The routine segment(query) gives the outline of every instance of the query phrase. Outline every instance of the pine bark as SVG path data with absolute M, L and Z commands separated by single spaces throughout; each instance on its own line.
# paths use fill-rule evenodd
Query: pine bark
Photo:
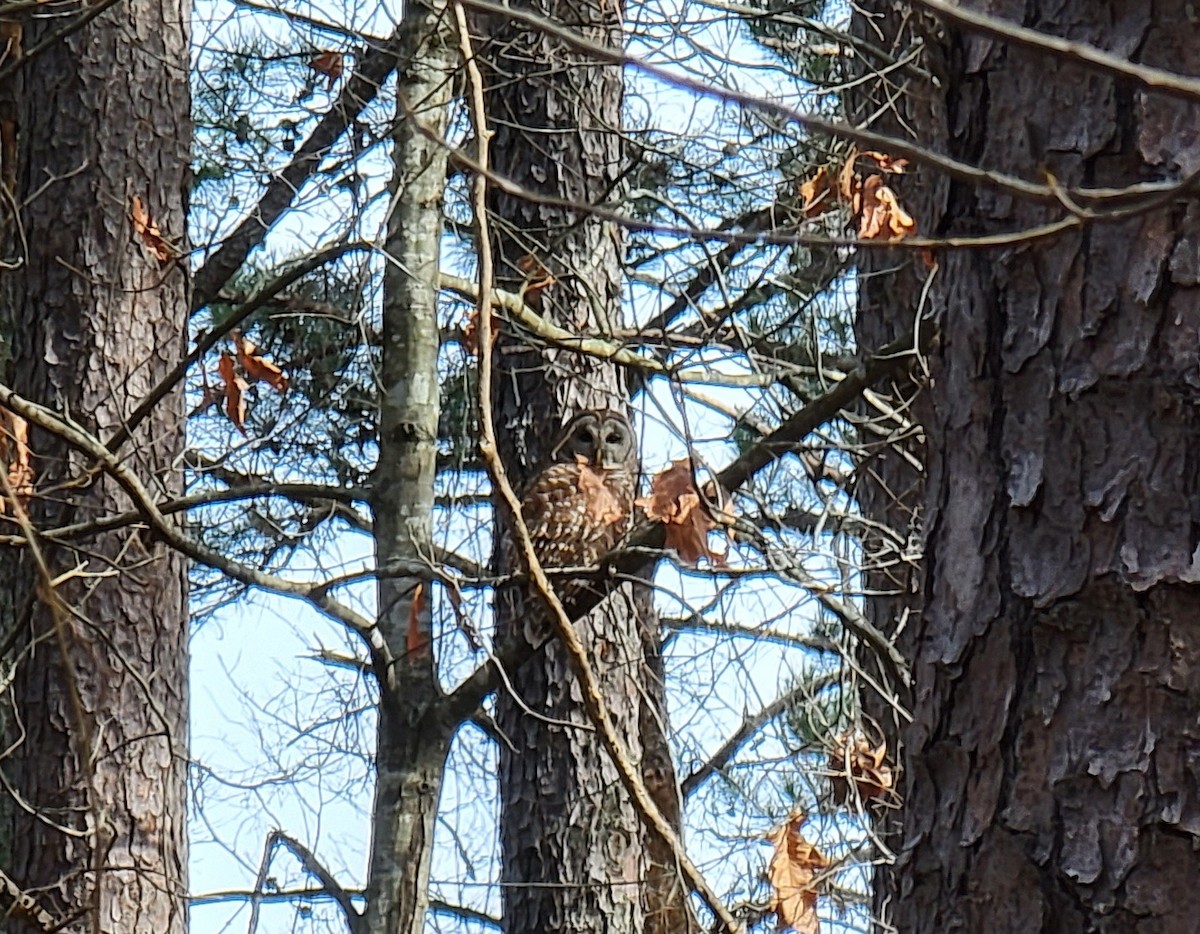
M 103 439 L 107 439 L 181 358 L 185 344 L 188 285 L 185 234 L 190 137 L 187 2 L 130 1 L 113 6 L 20 66 L 3 88 L 6 140 L 3 179 L 16 188 L 5 203 L 22 205 L 17 219 L 6 211 L 5 255 L 0 331 L 7 339 L 3 377 L 22 395 L 62 413 Z M 51 577 L 77 571 L 52 589 L 26 550 L 0 559 L 0 623 L 16 666 L 6 718 L 5 813 L 11 839 L 0 866 L 47 913 L 76 933 L 121 934 L 132 931 L 181 932 L 186 929 L 187 608 L 184 560 L 142 530 L 127 528 L 91 537 L 75 549 L 39 541 Z M 31 432 L 39 494 L 29 505 L 30 520 L 40 529 L 127 511 L 131 503 L 110 478 L 89 473 L 93 465 L 46 431 Z M 120 450 L 125 462 L 157 497 L 170 498 L 181 492 L 179 460 L 184 441 L 182 392 L 174 386 Z M 135 233 L 130 218 L 132 198 L 139 197 L 177 255 L 163 264 Z M 27 20 L 22 45 L 30 49 L 68 22 L 62 15 Z M 19 910 L 5 919 L 6 931 L 44 930 Z M 81 6 L 56 12 L 78 17 L 94 11 Z
M 500 733 L 501 849 L 505 931 L 571 934 L 687 930 L 676 922 L 687 901 L 671 866 L 653 867 L 644 830 L 583 710 L 578 686 L 564 651 L 554 640 L 510 676 L 511 686 L 498 693 L 496 718 Z M 620 228 L 591 216 L 586 209 L 619 195 L 625 156 L 621 137 L 622 77 L 620 66 L 598 63 L 542 31 L 512 21 L 480 17 L 478 53 L 485 68 L 493 170 L 530 191 L 568 200 L 579 207 L 566 208 L 492 189 L 489 202 L 499 286 L 519 292 L 531 268 L 545 267 L 557 281 L 533 299 L 547 319 L 581 333 L 606 334 L 620 321 L 624 237 Z M 628 409 L 628 390 L 617 368 L 558 348 L 536 348 L 504 324 L 495 351 L 496 378 L 493 406 L 504 467 L 519 490 L 543 467 L 564 423 L 581 409 Z M 635 761 L 646 765 L 663 809 L 678 817 L 678 790 L 664 731 L 647 729 L 647 723 L 665 723 L 661 690 L 645 688 L 656 677 L 658 624 L 645 588 L 626 584 L 578 624 L 619 732 Z M 583 0 L 547 0 L 519 5 L 596 41 L 617 48 L 623 44 L 620 5 Z M 497 598 L 497 636 L 520 637 L 522 617 L 539 609 L 520 588 L 507 588 Z
M 904 733 L 908 791 L 890 920 L 899 931 L 1086 932 L 1191 932 L 1200 913 L 1200 783 L 1195 662 L 1200 646 L 1200 387 L 1195 350 L 1200 327 L 1200 208 L 1185 196 L 1131 217 L 989 252 L 946 252 L 930 297 L 942 327 L 930 364 L 925 422 L 929 443 L 923 612 L 913 633 L 914 720 Z M 930 43 L 941 89 L 914 98 L 924 139 L 963 161 L 1064 186 L 1118 187 L 1188 176 L 1200 168 L 1199 105 L 1164 97 L 1065 60 L 909 19 Z M 1181 74 L 1200 75 L 1193 6 L 1180 0 L 987 3 L 990 13 Z M 1062 206 L 1030 203 L 996 190 L 929 178 L 914 196 L 931 233 L 977 235 L 1024 229 L 1062 215 Z

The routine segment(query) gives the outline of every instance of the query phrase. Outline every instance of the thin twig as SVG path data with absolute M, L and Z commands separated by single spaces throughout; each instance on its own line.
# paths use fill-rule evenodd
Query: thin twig
M 138 476 L 90 433 L 51 410 L 20 396 L 7 385 L 0 384 L 0 403 L 34 424 L 58 436 L 71 447 L 89 457 L 118 483 L 144 517 L 151 530 L 168 545 L 187 556 L 244 584 L 303 599 L 325 614 L 349 627 L 367 643 L 376 658 L 386 664 L 391 664 L 391 653 L 374 623 L 328 595 L 323 583 L 307 584 L 287 580 L 240 563 L 187 537 L 164 515 Z

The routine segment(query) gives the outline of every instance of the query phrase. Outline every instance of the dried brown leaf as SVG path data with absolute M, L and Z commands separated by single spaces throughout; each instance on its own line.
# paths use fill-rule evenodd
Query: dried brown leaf
M 899 240 L 916 234 L 916 222 L 900 205 L 894 193 L 884 184 L 881 176 L 871 175 L 864 181 L 861 194 L 861 212 L 859 220 L 859 237 L 866 240 L 881 239 Z
M 0 467 L 6 468 L 7 483 L 12 494 L 23 505 L 33 493 L 35 476 L 32 464 L 32 456 L 28 441 L 28 424 L 24 418 L 5 408 L 0 408 Z M 9 505 L 7 496 L 0 495 L 0 515 L 6 514 Z
M 895 791 L 895 772 L 887 762 L 887 750 L 886 743 L 874 745 L 860 733 L 847 733 L 838 737 L 830 753 L 827 766 L 830 775 L 833 797 L 837 804 L 845 804 L 851 797 L 850 790 L 852 783 L 860 800 L 868 800 L 884 798 Z
M 309 66 L 318 73 L 328 77 L 328 87 L 332 88 L 337 79 L 341 77 L 344 71 L 344 53 L 336 51 L 324 51 L 312 57 L 309 62 Z
M 168 241 L 164 238 L 158 225 L 151 217 L 146 206 L 140 197 L 135 194 L 131 199 L 130 219 L 135 232 L 161 265 L 168 264 L 174 255 L 174 249 Z
M 857 158 L 865 158 L 874 161 L 880 170 L 893 174 L 904 174 L 907 170 L 908 160 L 904 158 L 896 158 L 878 151 L 864 151 L 857 154 Z
M 652 479 L 650 496 L 637 499 L 635 504 L 643 509 L 649 519 L 663 523 L 665 530 L 666 547 L 676 551 L 682 562 L 694 564 L 705 558 L 715 565 L 724 566 L 725 556 L 709 548 L 708 533 L 718 527 L 709 507 L 696 489 L 692 462 L 687 457 L 676 461 Z
M 288 378 L 278 366 L 257 353 L 257 347 L 252 341 L 235 331 L 232 335 L 237 353 L 237 359 L 246 375 L 251 379 L 267 383 L 282 394 L 287 392 L 289 384 Z
M 830 866 L 827 859 L 802 836 L 801 828 L 808 816 L 802 811 L 795 811 L 785 824 L 770 833 L 767 838 L 775 848 L 766 874 L 773 889 L 772 909 L 776 913 L 779 930 L 791 930 L 801 934 L 819 934 L 819 921 L 816 911 L 817 896 L 816 885 L 818 876 Z
M 536 310 L 541 310 L 544 291 L 555 284 L 557 280 L 545 265 L 535 255 L 527 254 L 518 259 L 516 264 L 518 268 L 526 277 L 521 289 L 521 294 L 524 301 L 528 306 Z
M 406 649 L 409 657 L 417 657 L 427 654 L 430 648 L 430 637 L 424 619 L 426 612 L 426 591 L 424 582 L 419 582 L 411 600 L 406 635 Z
M 219 361 L 218 370 L 224 384 L 225 394 L 225 409 L 227 416 L 234 425 L 242 434 L 246 434 L 244 426 L 246 413 L 245 392 L 249 387 L 247 382 L 241 377 L 237 375 L 233 356 L 223 351 Z
M 832 190 L 828 171 L 826 167 L 822 165 L 814 175 L 804 181 L 799 188 L 799 194 L 802 200 L 801 206 L 806 218 L 813 218 L 826 212 L 836 205 L 836 200 Z
M 467 323 L 463 331 L 463 341 L 465 349 L 473 356 L 478 355 L 478 308 L 472 308 L 468 316 Z M 490 344 L 495 345 L 503 319 L 493 311 L 489 315 L 491 324 L 490 333 Z

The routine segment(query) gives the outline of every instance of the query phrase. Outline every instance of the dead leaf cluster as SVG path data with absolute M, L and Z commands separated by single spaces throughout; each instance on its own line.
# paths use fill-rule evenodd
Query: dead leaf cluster
M 895 193 L 885 182 L 885 175 L 905 174 L 908 160 L 897 159 L 880 152 L 851 150 L 835 181 L 825 166 L 799 185 L 801 208 L 807 218 L 817 217 L 840 205 L 848 206 L 858 237 L 867 240 L 898 240 L 917 235 L 917 225 L 914 219 L 901 205 Z M 862 159 L 874 163 L 875 171 L 864 174 L 858 169 Z
M 720 523 L 715 519 L 710 503 L 715 496 L 702 496 L 696 487 L 694 465 L 688 457 L 676 461 L 652 478 L 650 495 L 636 500 L 634 504 L 643 509 L 648 519 L 662 523 L 665 528 L 665 542 L 668 549 L 674 550 L 685 563 L 696 564 L 703 558 L 717 566 L 725 566 L 725 555 L 714 551 L 709 546 L 709 532 L 719 527 Z
M 819 919 L 816 911 L 818 882 L 821 876 L 831 866 L 826 857 L 803 837 L 801 829 L 808 816 L 804 811 L 795 811 L 783 825 L 770 833 L 767 838 L 775 848 L 768 867 L 767 878 L 773 890 L 771 908 L 776 915 L 780 931 L 789 930 L 802 934 L 819 934 Z
M 5 408 L 0 407 L 0 467 L 5 469 L 8 490 L 23 505 L 33 493 L 35 477 L 28 437 L 28 425 L 24 418 Z M 9 498 L 4 491 L 0 491 L 0 516 L 9 513 Z
M 218 363 L 219 386 L 211 386 L 206 383 L 200 409 L 204 409 L 213 404 L 221 405 L 229 419 L 242 434 L 246 434 L 244 425 L 247 412 L 246 393 L 250 387 L 251 381 L 264 382 L 283 395 L 289 388 L 289 379 L 279 366 L 263 357 L 254 343 L 236 330 L 230 334 L 234 347 L 234 352 L 222 351 Z
M 833 798 L 840 806 L 851 799 L 850 789 L 853 784 L 858 799 L 864 801 L 883 798 L 893 793 L 895 786 L 895 773 L 887 761 L 887 750 L 886 743 L 874 745 L 860 733 L 846 733 L 837 738 L 829 755 L 827 766 L 831 781 Z

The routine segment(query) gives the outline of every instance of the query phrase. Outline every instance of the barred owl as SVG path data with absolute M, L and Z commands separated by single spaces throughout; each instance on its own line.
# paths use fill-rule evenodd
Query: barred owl
M 551 452 L 552 463 L 530 482 L 522 498 L 522 513 L 540 563 L 547 569 L 595 566 L 612 549 L 629 527 L 638 476 L 638 460 L 632 428 L 626 416 L 612 410 L 582 412 L 567 425 L 560 439 Z M 564 603 L 574 597 L 586 583 L 552 577 L 554 585 Z

